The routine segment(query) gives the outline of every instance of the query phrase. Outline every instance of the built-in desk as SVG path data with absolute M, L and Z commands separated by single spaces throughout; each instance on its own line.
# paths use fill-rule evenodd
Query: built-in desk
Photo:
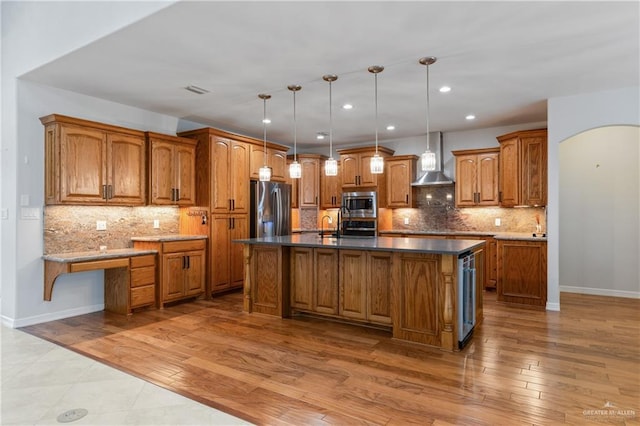
M 156 250 L 146 250 L 127 248 L 102 251 L 75 252 L 56 254 L 49 254 L 42 257 L 45 263 L 44 276 L 44 301 L 51 301 L 54 283 L 60 274 L 99 270 L 104 270 L 105 294 L 105 310 L 123 314 L 130 314 L 133 309 L 157 304 L 156 274 Z

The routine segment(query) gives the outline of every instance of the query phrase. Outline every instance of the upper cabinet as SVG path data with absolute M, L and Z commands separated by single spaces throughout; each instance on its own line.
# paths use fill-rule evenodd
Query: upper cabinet
M 416 166 L 418 157 L 413 155 L 391 157 L 386 159 L 387 199 L 387 208 L 408 208 L 415 207 L 415 198 L 416 189 L 410 185 L 416 177 Z
M 456 207 L 491 206 L 499 206 L 499 200 L 498 194 L 499 190 L 499 168 L 500 148 L 488 148 L 484 149 L 453 151 L 455 157 L 456 163 L 456 180 L 455 185 Z
M 341 165 L 338 161 L 338 173 L 334 176 L 327 176 L 325 172 L 324 161 L 322 161 L 320 172 L 320 208 L 323 209 L 337 208 L 341 206 L 342 202 L 341 179 Z
M 370 172 L 370 161 L 375 153 L 375 147 L 362 147 L 364 148 L 343 149 L 339 150 L 341 165 L 341 174 L 342 188 L 377 187 L 386 185 L 385 178 Z M 378 147 L 378 154 L 385 158 L 393 155 L 394 151 L 384 147 Z
M 181 136 L 197 140 L 196 167 L 197 204 L 201 206 L 209 206 L 211 214 L 232 213 L 249 213 L 249 180 L 250 144 L 232 138 L 225 132 L 210 128 L 204 128 L 180 133 Z
M 267 151 L 266 156 L 267 166 L 271 168 L 271 181 L 285 182 L 287 178 L 287 159 L 286 150 L 284 150 L 270 146 L 267 146 Z M 253 179 L 259 179 L 259 169 L 265 165 L 265 154 L 263 145 L 251 145 L 250 156 L 250 164 L 251 170 L 250 177 Z
M 319 155 L 309 154 L 298 155 L 298 160 L 301 165 L 301 169 L 302 173 L 299 184 L 299 207 L 303 208 L 308 207 L 318 207 L 319 203 L 320 185 L 320 165 L 323 157 Z
M 197 141 L 190 139 L 166 135 L 150 132 L 146 132 L 149 149 L 150 168 L 149 177 L 149 205 L 168 205 L 191 206 L 196 204 L 195 182 L 196 168 L 196 147 Z
M 530 206 L 545 206 L 547 199 L 547 129 L 538 129 L 511 133 L 497 137 L 500 144 L 500 206 L 505 207 L 512 207 L 521 205 Z
M 133 206 L 145 204 L 146 192 L 145 176 L 146 172 L 146 146 L 143 132 L 65 116 L 55 114 L 39 118 L 45 128 L 45 201 L 46 205 L 63 204 L 109 205 Z
M 288 167 L 293 161 L 293 156 L 289 155 L 287 162 L 287 170 L 285 183 L 291 184 L 291 208 L 296 210 L 299 206 L 299 184 L 300 178 L 290 178 L 288 171 Z

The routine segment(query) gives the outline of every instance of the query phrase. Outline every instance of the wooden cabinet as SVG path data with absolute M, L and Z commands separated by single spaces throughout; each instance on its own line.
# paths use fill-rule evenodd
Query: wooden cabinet
M 248 216 L 243 214 L 241 215 L 212 215 L 210 222 L 211 231 L 210 250 L 210 278 L 211 292 L 215 294 L 220 292 L 242 287 L 244 278 L 242 245 L 231 242 L 236 239 L 244 239 L 249 237 L 248 220 Z
M 276 181 L 283 182 L 286 180 L 287 170 L 287 158 L 286 151 L 268 146 L 266 156 L 267 166 L 271 168 L 271 181 Z M 250 156 L 250 177 L 254 179 L 259 179 L 259 169 L 265 165 L 265 154 L 263 145 L 251 145 Z
M 341 165 L 338 161 L 338 174 L 334 176 L 327 176 L 325 173 L 324 161 L 322 161 L 320 172 L 320 209 L 324 209 L 337 208 L 341 206 L 342 202 L 341 179 Z
M 488 148 L 475 150 L 453 151 L 456 162 L 456 181 L 455 185 L 456 203 L 456 207 L 491 206 L 495 206 L 499 205 L 499 164 L 500 152 L 499 148 Z
M 39 119 L 45 127 L 45 201 L 46 205 L 63 204 L 106 205 L 125 205 L 129 206 L 144 205 L 146 197 L 146 144 L 143 132 L 110 125 L 53 114 Z
M 301 164 L 302 174 L 299 184 L 299 190 L 300 194 L 299 205 L 300 208 L 313 207 L 319 207 L 320 181 L 320 165 L 323 157 L 319 155 L 310 155 L 304 154 L 302 155 L 298 155 L 298 160 Z
M 164 241 L 134 241 L 134 248 L 149 249 L 157 250 L 159 262 L 158 269 L 159 273 L 158 286 L 159 297 L 158 304 L 161 309 L 167 303 L 187 298 L 199 296 L 205 292 L 206 260 L 206 241 L 202 238 L 192 240 Z
M 376 187 L 384 189 L 386 182 L 383 173 L 382 175 L 372 174 L 370 170 L 370 161 L 375 153 L 375 147 L 365 147 L 361 148 L 345 149 L 338 150 L 342 167 L 341 174 L 342 188 Z M 388 157 L 393 155 L 394 151 L 385 147 L 378 146 L 378 154 L 386 159 Z M 380 193 L 386 193 L 384 190 Z
M 298 310 L 320 313 L 334 316 L 338 314 L 338 250 L 318 248 L 294 247 L 291 251 L 290 265 L 291 287 L 291 307 Z
M 149 176 L 149 203 L 153 205 L 168 205 L 191 206 L 196 204 L 196 147 L 197 141 L 190 139 L 170 136 L 149 132 L 145 132 L 149 148 L 150 169 Z
M 130 258 L 130 278 L 129 301 L 129 312 L 133 309 L 156 304 L 156 255 L 144 255 Z
M 300 199 L 299 190 L 299 184 L 300 178 L 290 178 L 289 174 L 287 170 L 285 182 L 291 185 L 291 208 L 296 210 L 299 206 L 299 197 Z M 293 161 L 293 157 L 289 156 L 287 163 L 287 168 Z
M 306 311 L 312 311 L 314 290 L 313 281 L 314 249 L 307 247 L 295 247 L 291 249 L 290 260 L 290 269 L 291 281 L 290 285 L 291 291 L 291 308 Z
M 485 279 L 483 285 L 484 289 L 496 289 L 497 281 L 497 241 L 493 238 L 486 238 L 485 240 L 486 244 L 485 249 Z
M 387 208 L 410 208 L 415 207 L 416 195 L 416 188 L 411 185 L 415 178 L 416 174 L 417 156 L 413 155 L 408 155 L 404 156 L 397 156 L 386 159 L 387 199 Z
M 500 143 L 500 175 L 499 184 L 500 206 L 505 207 L 512 207 L 521 205 L 534 206 L 545 206 L 547 199 L 547 130 L 543 129 L 514 132 L 497 138 Z
M 391 324 L 391 253 L 381 252 L 373 252 L 354 250 L 340 250 L 339 267 L 339 315 L 343 317 L 381 324 Z
M 250 312 L 255 312 L 283 317 L 288 316 L 290 311 L 288 274 L 283 274 L 283 270 L 289 265 L 289 249 L 281 246 L 263 245 L 255 245 L 245 250 L 252 262 L 247 261 L 248 276 L 245 285 L 245 295 L 244 308 Z
M 497 296 L 499 301 L 520 305 L 542 308 L 546 308 L 547 292 L 547 245 L 545 241 L 497 240 Z
M 229 213 L 249 213 L 249 158 L 250 148 L 247 144 L 218 136 L 211 138 L 210 173 L 213 180 L 211 184 L 208 198 L 211 212 L 212 214 Z

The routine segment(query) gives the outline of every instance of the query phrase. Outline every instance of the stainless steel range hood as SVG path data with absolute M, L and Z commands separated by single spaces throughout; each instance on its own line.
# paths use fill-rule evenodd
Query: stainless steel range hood
M 437 132 L 438 149 L 439 151 L 437 154 L 439 157 L 440 170 L 428 171 L 423 173 L 416 181 L 412 182 L 411 186 L 420 186 L 443 185 L 450 185 L 454 184 L 453 179 L 449 178 L 444 174 L 443 145 L 443 137 L 442 132 Z

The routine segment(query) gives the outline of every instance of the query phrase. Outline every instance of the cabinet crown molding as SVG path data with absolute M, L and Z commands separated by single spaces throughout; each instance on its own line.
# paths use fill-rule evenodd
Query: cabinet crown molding
M 136 130 L 119 126 L 102 123 L 58 114 L 51 114 L 46 116 L 40 117 L 40 121 L 44 125 L 59 123 L 70 124 L 85 127 L 89 127 L 97 129 L 135 136 L 144 136 L 144 132 L 140 130 Z

